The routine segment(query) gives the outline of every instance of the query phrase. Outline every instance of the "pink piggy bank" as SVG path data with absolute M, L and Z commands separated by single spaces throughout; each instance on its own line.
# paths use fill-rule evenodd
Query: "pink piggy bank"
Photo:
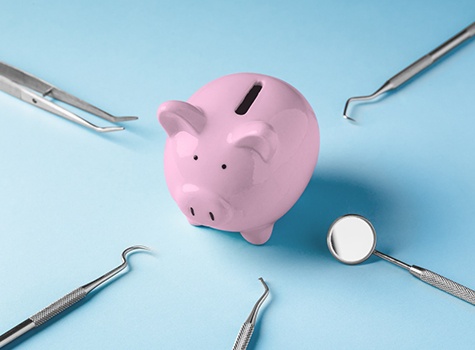
M 239 232 L 250 243 L 263 244 L 270 238 L 275 222 L 291 208 L 302 194 L 312 175 L 317 161 L 319 149 L 319 130 L 315 114 L 307 101 L 295 88 L 281 80 L 266 75 L 241 73 L 222 77 L 209 83 L 197 91 L 187 102 L 177 101 L 166 101 L 158 108 L 158 119 L 168 135 L 164 157 L 165 176 L 170 193 L 191 224 L 207 226 L 222 230 Z

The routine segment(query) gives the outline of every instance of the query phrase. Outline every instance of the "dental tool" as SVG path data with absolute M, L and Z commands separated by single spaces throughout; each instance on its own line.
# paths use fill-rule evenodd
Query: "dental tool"
M 372 95 L 352 97 L 347 100 L 343 112 L 343 117 L 347 119 L 355 122 L 356 120 L 350 117 L 347 112 L 349 105 L 351 101 L 364 101 L 373 99 L 382 94 L 397 88 L 422 71 L 427 68 L 456 47 L 475 35 L 475 22 L 445 42 L 429 53 L 413 63 L 398 73 L 387 81 L 377 90 Z
M 22 335 L 35 328 L 40 326 L 78 302 L 88 295 L 93 290 L 123 270 L 128 266 L 127 261 L 127 254 L 137 250 L 149 250 L 151 249 L 145 246 L 137 245 L 125 249 L 122 253 L 122 264 L 96 279 L 74 290 L 34 315 L 30 317 L 7 332 L 0 336 L 0 348 L 1 348 Z
M 352 214 L 339 217 L 330 227 L 327 237 L 327 242 L 329 250 L 334 257 L 341 262 L 352 265 L 361 263 L 368 259 L 373 254 L 406 270 L 414 276 L 430 285 L 461 299 L 467 302 L 475 305 L 475 291 L 438 274 L 424 268 L 414 265 L 409 265 L 390 256 L 375 250 L 376 246 L 376 231 L 370 222 L 362 216 Z
M 263 285 L 265 289 L 264 293 L 262 295 L 258 300 L 254 306 L 250 314 L 247 319 L 242 326 L 233 347 L 233 350 L 246 350 L 251 338 L 254 331 L 255 326 L 258 312 L 261 306 L 267 297 L 269 293 L 269 289 L 262 277 L 259 279 Z
M 124 130 L 123 126 L 98 126 L 54 103 L 45 97 L 52 98 L 83 110 L 113 123 L 129 121 L 139 119 L 135 116 L 116 117 L 64 91 L 57 88 L 41 79 L 21 70 L 0 61 L 0 90 L 5 92 L 25 102 L 74 122 L 92 130 L 103 133 Z M 38 92 L 38 94 L 32 91 Z

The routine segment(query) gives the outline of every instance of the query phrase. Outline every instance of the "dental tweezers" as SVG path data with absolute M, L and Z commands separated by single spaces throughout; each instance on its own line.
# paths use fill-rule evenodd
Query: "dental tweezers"
M 102 127 L 94 124 L 58 105 L 46 98 L 47 96 L 83 110 L 113 123 L 135 120 L 139 118 L 135 116 L 116 117 L 64 91 L 59 89 L 48 83 L 28 73 L 0 61 L 0 90 L 5 92 L 23 101 L 31 104 L 88 128 L 103 133 L 124 130 L 123 126 L 108 126 Z M 32 91 L 38 92 L 38 94 Z

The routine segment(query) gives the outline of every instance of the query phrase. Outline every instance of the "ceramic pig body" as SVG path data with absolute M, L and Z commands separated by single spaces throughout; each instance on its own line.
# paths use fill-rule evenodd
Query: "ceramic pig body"
M 158 118 L 168 135 L 166 143 L 164 161 L 165 176 L 170 193 L 191 224 L 207 226 L 222 230 L 239 232 L 249 243 L 262 244 L 269 240 L 275 222 L 293 206 L 303 192 L 311 177 L 317 161 L 319 146 L 319 129 L 313 110 L 303 96 L 294 88 L 281 80 L 260 74 L 241 73 L 223 77 L 209 83 L 196 92 L 187 102 L 167 101 L 158 108 Z

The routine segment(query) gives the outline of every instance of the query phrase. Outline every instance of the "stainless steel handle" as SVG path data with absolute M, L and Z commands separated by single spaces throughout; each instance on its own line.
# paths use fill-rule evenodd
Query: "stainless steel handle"
M 388 85 L 389 89 L 393 89 L 398 87 L 429 66 L 443 56 L 466 40 L 475 35 L 475 23 L 472 24 L 442 44 L 432 51 L 398 73 L 387 81 L 384 85 Z
M 0 349 L 27 332 L 43 324 L 60 313 L 64 311 L 82 299 L 87 295 L 87 291 L 82 286 L 69 293 L 56 301 L 18 325 L 0 336 Z
M 4 347 L 5 346 L 22 335 L 35 328 L 34 322 L 30 319 L 28 319 L 1 335 L 0 336 L 0 348 Z
M 250 341 L 251 338 L 254 330 L 254 326 L 252 323 L 246 322 L 242 325 L 242 326 L 234 344 L 233 349 L 234 350 L 246 350 Z
M 389 84 L 391 89 L 397 88 L 398 87 L 426 68 L 431 65 L 434 61 L 430 55 L 426 55 L 421 58 L 388 80 L 389 81 L 385 84 Z
M 84 288 L 80 287 L 69 293 L 48 306 L 39 312 L 29 318 L 34 322 L 35 326 L 39 326 L 43 324 L 55 316 L 64 311 L 85 297 L 88 294 Z
M 409 272 L 416 277 L 425 282 L 456 297 L 457 297 L 467 302 L 475 305 L 475 291 L 438 274 L 426 269 L 414 265 L 410 267 Z
M 475 22 L 454 36 L 443 43 L 428 54 L 428 55 L 432 57 L 433 61 L 437 60 L 444 55 L 454 48 L 461 44 L 461 43 L 475 35 Z
M 67 309 L 85 297 L 90 292 L 104 283 L 123 270 L 128 266 L 127 258 L 127 254 L 137 250 L 150 250 L 148 247 L 139 245 L 129 247 L 122 252 L 122 263 L 118 266 L 96 279 L 76 289 L 59 299 L 42 310 L 6 332 L 0 336 L 0 348 L 1 348 L 29 331 L 45 323 L 49 320 Z M 23 90 L 19 89 L 14 89 L 13 92 L 18 92 L 20 95 L 13 95 L 21 98 Z M 8 84 L 6 85 L 15 88 L 15 84 Z M 2 79 L 0 79 L 0 89 L 1 87 Z

